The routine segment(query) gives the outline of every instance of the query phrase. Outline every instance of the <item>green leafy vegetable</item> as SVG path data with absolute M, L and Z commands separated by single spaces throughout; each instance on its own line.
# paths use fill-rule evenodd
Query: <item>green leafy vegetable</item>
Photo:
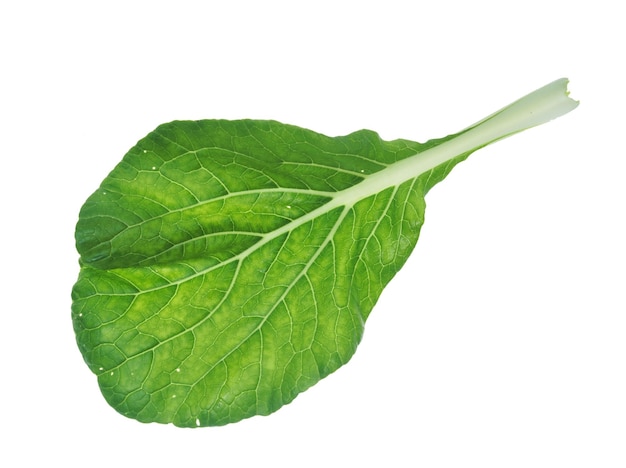
M 568 98 L 565 78 L 538 90 L 458 134 L 421 144 L 406 140 L 382 141 L 376 133 L 364 130 L 336 138 L 272 121 L 177 121 L 159 127 L 135 145 L 82 207 L 76 230 L 76 243 L 80 256 L 80 274 L 72 293 L 72 317 L 78 345 L 90 369 L 96 374 L 103 396 L 118 412 L 143 422 L 173 423 L 185 427 L 220 425 L 271 413 L 349 361 L 362 337 L 365 322 L 383 289 L 403 265 L 417 242 L 425 208 L 424 194 L 473 151 L 506 136 L 550 120 L 574 109 L 578 103 Z

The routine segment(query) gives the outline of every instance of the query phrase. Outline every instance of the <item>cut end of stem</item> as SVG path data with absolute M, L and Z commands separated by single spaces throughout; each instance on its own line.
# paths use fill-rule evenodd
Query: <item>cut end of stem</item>
M 527 128 L 542 124 L 561 116 L 576 108 L 579 104 L 579 102 L 569 97 L 568 85 L 569 81 L 567 78 L 561 78 L 531 93 L 502 110 L 504 111 L 511 107 L 517 106 L 520 108 L 515 111 L 522 113 L 526 111 L 529 115 Z
M 522 131 L 551 121 L 571 111 L 577 107 L 579 102 L 569 97 L 569 92 L 567 88 L 569 82 L 568 78 L 560 78 L 532 92 L 477 123 L 468 128 L 467 131 L 476 131 L 479 127 L 485 143 L 492 142 Z

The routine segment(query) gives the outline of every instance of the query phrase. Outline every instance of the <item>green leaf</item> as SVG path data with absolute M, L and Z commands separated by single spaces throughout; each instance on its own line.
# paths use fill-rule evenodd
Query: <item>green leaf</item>
M 221 425 L 272 412 L 293 400 L 296 396 L 349 361 L 361 339 L 365 322 L 384 288 L 403 265 L 416 244 L 424 216 L 424 195 L 474 150 L 503 137 L 544 122 L 573 109 L 577 103 L 567 97 L 566 80 L 556 81 L 458 134 L 421 144 L 406 140 L 384 141 L 374 132 L 364 130 L 336 138 L 272 121 L 177 121 L 160 126 L 135 145 L 82 207 L 76 230 L 76 243 L 80 256 L 80 274 L 72 293 L 72 318 L 79 348 L 110 405 L 123 414 L 143 422 L 173 423 L 185 427 Z

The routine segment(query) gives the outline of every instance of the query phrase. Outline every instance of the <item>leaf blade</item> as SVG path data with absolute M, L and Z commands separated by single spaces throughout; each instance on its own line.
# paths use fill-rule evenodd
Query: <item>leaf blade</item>
M 365 172 L 373 173 L 400 159 L 411 145 L 404 142 L 385 144 L 372 132 L 361 132 L 336 140 L 296 128 L 291 142 L 297 142 L 298 153 L 290 152 L 282 175 L 275 154 L 269 154 L 272 177 L 260 178 L 249 170 L 251 158 L 247 158 L 241 184 L 221 181 L 203 195 L 197 187 L 181 198 L 178 189 L 171 195 L 179 204 L 166 207 L 159 195 L 165 188 L 148 172 L 141 176 L 146 164 L 156 164 L 153 158 L 146 162 L 133 161 L 148 147 L 156 147 L 144 140 L 117 169 L 88 203 L 76 232 L 94 232 L 88 221 L 95 219 L 98 226 L 121 205 L 121 230 L 106 233 L 97 242 L 76 242 L 83 251 L 83 275 L 75 288 L 75 310 L 106 317 L 126 308 L 123 313 L 91 330 L 83 325 L 87 320 L 74 320 L 77 332 L 88 363 L 101 374 L 100 385 L 109 402 L 121 412 L 134 417 L 189 426 L 230 422 L 256 414 L 269 414 L 349 360 L 362 336 L 365 317 L 375 302 L 376 291 L 367 293 L 367 299 L 355 301 L 353 268 L 364 246 L 345 249 L 345 241 L 355 234 L 355 213 L 369 215 L 371 230 L 382 227 L 374 205 L 390 206 L 390 195 L 374 196 L 372 206 L 355 208 L 329 203 L 335 194 L 364 180 Z M 179 351 L 179 358 L 144 375 L 127 369 L 150 357 L 151 366 L 166 361 L 173 352 L 173 343 L 187 340 L 204 342 L 211 354 Z M 174 161 L 180 155 L 189 174 L 196 169 L 184 159 L 189 153 L 190 137 L 184 146 L 168 137 L 167 152 Z M 211 242 L 187 256 L 178 246 L 212 235 Z M 150 207 L 129 214 L 128 206 L 135 206 L 140 197 L 147 198 L 146 184 L 159 193 L 148 200 Z M 179 381 L 163 375 L 187 375 L 186 385 L 193 389 L 183 395 L 170 392 Z M 218 381 L 217 373 L 223 380 L 220 393 L 208 399 L 205 381 Z M 383 163 L 362 156 L 363 149 L 378 145 L 375 151 L 387 154 Z M 81 291 L 83 283 L 105 285 L 103 291 L 88 295 Z M 252 366 L 237 375 L 237 385 L 221 374 L 225 369 L 239 369 Z M 242 157 L 242 143 L 234 144 L 228 164 Z M 178 228 L 175 234 L 161 234 L 162 243 L 153 242 L 165 225 Z M 175 397 L 193 402 L 199 398 L 204 404 L 181 403 L 182 407 L 168 402 Z M 323 168 L 322 176 L 303 189 L 313 171 Z M 203 215 L 214 228 L 190 228 L 189 223 L 202 223 Z M 207 134 L 231 124 L 210 122 Z M 254 212 L 255 226 L 246 226 L 244 213 Z M 348 163 L 336 154 L 337 148 L 351 153 Z M 118 193 L 113 205 L 102 204 L 107 195 Z M 161 140 L 168 127 L 161 126 L 152 137 Z M 280 124 L 271 122 L 271 128 L 281 127 L 281 140 L 284 144 L 287 134 Z M 107 294 L 112 311 L 102 304 L 101 296 Z M 225 232 L 238 235 L 229 242 L 224 239 Z M 320 139 L 326 145 L 316 160 Z M 193 306 L 200 320 L 192 324 Z M 211 286 L 192 286 L 196 279 Z M 328 183 L 328 170 L 338 171 Z M 293 170 L 304 161 L 307 170 Z M 251 397 L 253 385 L 261 397 Z M 343 267 L 333 279 L 335 265 Z M 202 173 L 202 182 L 214 180 Z M 167 382 L 161 390 L 154 382 Z M 191 297 L 203 298 L 196 306 Z M 145 406 L 133 409 L 132 401 Z M 362 266 L 363 276 L 372 274 Z M 262 155 L 257 145 L 251 151 Z M 137 379 L 132 391 L 127 385 Z M 119 392 L 131 395 L 120 399 Z M 130 201 L 118 202 L 125 195 Z M 152 317 L 144 318 L 150 308 Z M 204 366 L 204 372 L 192 371 Z M 178 342 L 176 349 L 186 349 Z M 320 322 L 333 326 L 319 327 Z M 229 214 L 218 219 L 220 212 Z

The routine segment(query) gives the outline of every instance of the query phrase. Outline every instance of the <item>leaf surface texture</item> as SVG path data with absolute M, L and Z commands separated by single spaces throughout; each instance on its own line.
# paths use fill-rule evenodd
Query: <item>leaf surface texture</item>
M 344 137 L 330 138 L 308 130 L 271 121 L 206 121 L 163 124 L 133 147 L 82 208 L 76 231 L 77 248 L 81 254 L 81 273 L 73 291 L 73 320 L 80 348 L 99 381 L 104 396 L 119 412 L 143 421 L 172 422 L 179 426 L 221 425 L 255 415 L 271 413 L 348 361 L 362 337 L 364 323 L 383 289 L 406 260 L 416 243 L 423 220 L 425 191 L 467 155 L 399 184 L 346 196 L 346 190 L 367 182 L 369 176 L 419 152 L 425 146 L 404 140 L 384 142 L 372 131 L 360 131 Z

